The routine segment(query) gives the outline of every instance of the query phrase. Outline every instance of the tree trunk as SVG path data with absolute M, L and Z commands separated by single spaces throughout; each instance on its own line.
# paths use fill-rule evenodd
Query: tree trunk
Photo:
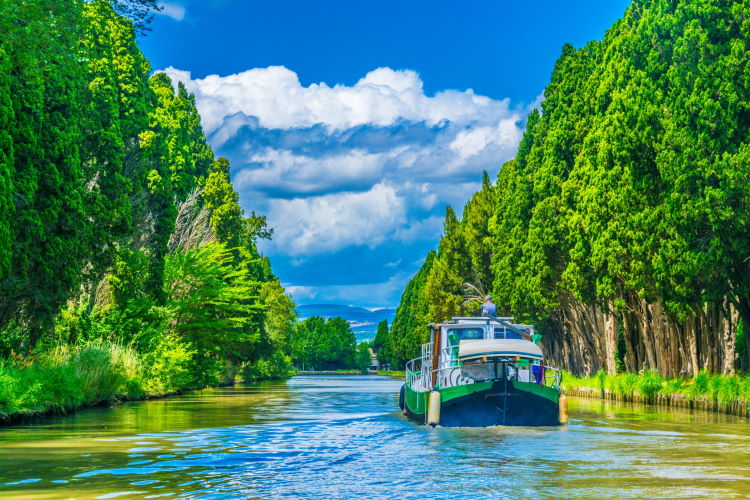
M 609 300 L 606 316 L 604 332 L 606 357 L 606 363 L 608 374 L 612 375 L 616 375 L 616 361 L 617 339 L 617 320 L 614 311 L 614 304 Z

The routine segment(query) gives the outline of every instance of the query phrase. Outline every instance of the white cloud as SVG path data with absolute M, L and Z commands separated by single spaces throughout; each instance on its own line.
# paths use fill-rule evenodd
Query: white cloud
M 286 293 L 291 294 L 294 300 L 308 299 L 312 299 L 316 298 L 318 292 L 316 288 L 308 286 L 297 286 L 285 283 L 283 283 Z
M 368 191 L 360 193 L 340 193 L 308 198 L 297 198 L 289 200 L 277 199 L 270 201 L 268 213 L 269 223 L 275 229 L 273 244 L 277 249 L 282 249 L 289 255 L 294 256 L 335 251 L 347 246 L 356 245 L 364 245 L 372 248 L 383 242 L 393 233 L 394 229 L 406 223 L 406 206 L 404 200 L 398 196 L 394 187 L 383 184 L 378 184 Z
M 400 120 L 424 121 L 431 125 L 446 121 L 465 124 L 474 121 L 496 121 L 498 117 L 521 117 L 509 108 L 509 99 L 498 101 L 466 91 L 447 90 L 430 97 L 424 94 L 421 80 L 415 71 L 379 68 L 369 73 L 353 86 L 335 85 L 331 87 L 324 83 L 312 84 L 307 87 L 302 86 L 296 73 L 282 66 L 264 67 L 226 76 L 210 75 L 202 79 L 192 79 L 190 73 L 170 67 L 164 70 L 172 79 L 182 81 L 196 96 L 207 133 L 211 133 L 221 126 L 224 118 L 238 112 L 257 117 L 264 128 L 285 129 L 323 124 L 333 129 L 344 129 L 365 124 L 389 126 Z
M 442 216 L 431 216 L 425 219 L 413 221 L 407 225 L 397 229 L 394 233 L 395 238 L 404 242 L 412 242 L 420 238 L 423 238 L 425 234 L 431 234 L 438 238 L 439 238 L 442 233 L 444 221 Z
M 244 169 L 238 172 L 234 179 L 235 186 L 239 190 L 251 189 L 256 190 L 262 189 L 271 190 L 283 187 L 284 191 L 305 194 L 331 190 L 339 186 L 345 187 L 355 185 L 361 186 L 365 189 L 370 187 L 382 177 L 383 163 L 379 155 L 371 154 L 355 149 L 349 150 L 344 154 L 334 155 L 317 158 L 293 154 L 285 150 L 267 148 L 247 155 L 247 161 L 260 165 L 260 168 Z
M 386 307 L 394 307 L 392 302 L 394 294 L 398 297 L 412 276 L 408 273 L 399 272 L 390 276 L 386 281 L 374 283 L 347 285 L 333 285 L 316 287 L 317 294 L 312 298 L 321 303 L 339 303 L 343 302 L 349 304 L 390 304 Z M 308 298 L 292 293 L 293 300 L 303 300 Z M 369 307 L 369 309 L 381 308 L 385 306 Z
M 160 15 L 164 15 L 173 19 L 177 21 L 182 21 L 185 17 L 186 11 L 185 7 L 179 4 L 166 2 L 159 2 L 157 6 L 161 9 L 159 13 Z
M 317 83 L 303 86 L 296 73 L 282 66 L 253 69 L 236 74 L 193 79 L 191 73 L 170 67 L 164 70 L 174 81 L 182 81 L 195 97 L 209 141 L 217 154 L 231 158 L 233 178 L 244 208 L 265 213 L 274 232 L 273 241 L 262 245 L 272 258 L 284 258 L 290 267 L 302 268 L 320 256 L 355 246 L 376 249 L 388 242 L 415 246 L 432 240 L 436 245 L 442 232 L 445 205 L 450 203 L 459 214 L 470 195 L 480 188 L 482 170 L 494 176 L 502 164 L 514 156 L 523 132 L 523 120 L 527 112 L 541 102 L 542 95 L 527 108 L 513 107 L 508 99 L 497 100 L 475 94 L 472 90 L 446 90 L 427 96 L 420 75 L 413 71 L 376 68 L 352 85 Z M 397 273 L 389 282 L 361 286 L 363 300 L 381 298 L 378 303 L 389 303 L 408 278 L 404 268 L 412 269 L 413 256 L 400 260 L 384 253 L 381 272 Z M 297 286 L 292 282 L 288 288 L 297 298 L 336 301 L 336 294 L 358 293 L 357 285 L 319 287 Z

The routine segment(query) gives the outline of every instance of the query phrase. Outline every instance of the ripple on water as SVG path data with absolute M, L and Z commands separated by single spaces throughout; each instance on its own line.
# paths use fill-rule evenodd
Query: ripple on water
M 48 493 L 53 497 L 80 492 L 103 499 L 129 495 L 151 498 L 187 495 L 200 498 L 290 497 L 329 498 L 374 497 L 425 498 L 567 497 L 634 498 L 645 496 L 663 498 L 747 495 L 750 455 L 737 451 L 730 461 L 722 450 L 730 443 L 738 451 L 749 444 L 744 420 L 727 420 L 700 427 L 687 416 L 662 420 L 629 406 L 605 405 L 578 407 L 576 399 L 571 399 L 571 423 L 563 428 L 428 428 L 405 421 L 395 406 L 400 383 L 387 377 L 299 377 L 286 382 L 201 392 L 172 400 L 180 404 L 135 403 L 96 414 L 99 419 L 115 418 L 119 414 L 143 423 L 144 432 L 116 434 L 100 439 L 66 441 L 65 433 L 41 446 L 24 448 L 24 442 L 13 443 L 15 454 L 0 451 L 0 472 L 1 481 L 0 493 Z

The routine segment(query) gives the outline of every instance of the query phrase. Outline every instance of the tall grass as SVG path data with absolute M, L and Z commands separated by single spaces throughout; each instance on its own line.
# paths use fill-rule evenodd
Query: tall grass
M 143 394 L 139 373 L 140 364 L 134 350 L 103 342 L 93 342 L 81 347 L 60 347 L 32 359 L 22 359 L 0 360 L 0 419 L 6 419 L 14 415 L 30 415 L 51 412 L 67 412 L 83 406 L 89 406 L 113 400 L 117 397 L 138 397 Z
M 120 399 L 140 399 L 144 397 L 165 395 L 205 387 L 205 376 L 195 373 L 193 358 L 194 352 L 172 337 L 164 336 L 150 352 L 140 355 L 131 348 L 104 341 L 94 341 L 81 346 L 61 346 L 43 354 L 27 358 L 0 359 L 0 423 L 13 418 L 50 413 L 66 413 L 82 407 L 92 406 Z M 220 373 L 212 374 L 212 378 L 234 382 L 234 373 L 240 370 L 245 381 L 288 378 L 294 374 L 289 357 L 277 352 L 270 357 L 240 366 L 223 367 L 231 376 L 227 378 Z
M 725 405 L 750 401 L 750 375 L 738 375 L 728 376 L 701 371 L 694 377 L 685 377 L 669 378 L 663 377 L 652 371 L 646 371 L 639 373 L 623 373 L 615 375 L 608 375 L 603 370 L 593 376 L 585 377 L 578 377 L 566 372 L 563 377 L 562 386 L 566 389 L 575 389 L 586 388 L 595 389 L 603 395 L 606 391 L 618 398 L 627 401 L 632 400 L 634 395 L 638 395 L 651 402 L 659 395 L 667 395 L 682 394 L 688 399 L 694 400 L 703 398 Z

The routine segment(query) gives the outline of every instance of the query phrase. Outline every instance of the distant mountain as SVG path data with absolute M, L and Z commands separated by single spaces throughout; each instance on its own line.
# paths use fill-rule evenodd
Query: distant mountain
M 353 331 L 357 337 L 358 341 L 368 341 L 373 339 L 377 330 L 378 323 L 383 320 L 388 320 L 389 328 L 395 316 L 396 309 L 388 308 L 373 310 L 358 307 L 336 304 L 310 304 L 297 306 L 297 312 L 299 319 L 303 320 L 312 316 L 320 316 L 326 318 L 341 317 L 349 322 Z

